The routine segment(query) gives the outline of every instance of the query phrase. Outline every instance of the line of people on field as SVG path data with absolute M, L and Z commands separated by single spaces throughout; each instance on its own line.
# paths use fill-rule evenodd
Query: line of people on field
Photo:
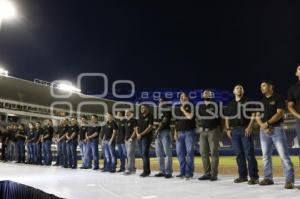
M 99 143 L 101 143 L 104 160 L 103 172 L 116 173 L 117 155 L 120 159 L 120 167 L 117 172 L 124 172 L 127 176 L 135 172 L 135 152 L 137 146 L 141 154 L 143 162 L 143 171 L 139 176 L 146 177 L 151 174 L 150 159 L 150 147 L 154 137 L 156 154 L 159 164 L 159 172 L 154 177 L 172 178 L 173 172 L 172 141 L 176 139 L 176 151 L 180 167 L 180 171 L 176 178 L 192 179 L 194 174 L 194 145 L 196 138 L 196 119 L 200 120 L 202 128 L 200 135 L 200 150 L 204 173 L 198 180 L 218 181 L 219 153 L 219 143 L 222 130 L 222 118 L 224 122 L 225 130 L 232 143 L 232 147 L 235 153 L 239 176 L 233 182 L 240 183 L 246 182 L 250 185 L 258 184 L 263 186 L 274 184 L 272 172 L 272 157 L 273 145 L 277 150 L 282 163 L 286 180 L 284 188 L 293 189 L 295 180 L 294 167 L 289 155 L 286 135 L 282 126 L 283 118 L 286 105 L 284 98 L 274 91 L 274 84 L 270 81 L 261 81 L 260 88 L 263 97 L 260 101 L 263 106 L 262 110 L 256 110 L 254 106 L 250 104 L 251 100 L 244 95 L 244 89 L 242 85 L 238 84 L 233 88 L 234 98 L 228 105 L 225 110 L 213 101 L 210 90 L 206 90 L 202 93 L 203 103 L 195 108 L 189 101 L 189 96 L 185 93 L 180 94 L 180 105 L 173 110 L 165 99 L 161 97 L 158 108 L 158 117 L 155 117 L 149 106 L 145 104 L 140 105 L 140 114 L 136 118 L 131 110 L 117 112 L 116 118 L 112 112 L 106 113 L 106 123 L 100 126 L 96 115 L 92 116 L 89 123 L 85 116 L 81 116 L 79 124 L 76 118 L 63 119 L 55 134 L 53 128 L 52 121 L 47 119 L 43 128 L 40 123 L 29 123 L 27 129 L 23 124 L 15 125 L 8 125 L 5 143 L 7 143 L 7 160 L 14 160 L 14 151 L 17 151 L 17 162 L 25 162 L 25 145 L 28 149 L 28 164 L 38 164 L 51 165 L 52 160 L 51 145 L 53 140 L 57 145 L 57 159 L 55 165 L 60 165 L 66 168 L 77 169 L 77 146 L 79 146 L 83 163 L 80 169 L 99 169 Z M 289 90 L 288 97 L 288 109 L 297 119 L 297 135 L 300 140 L 300 84 L 298 83 Z M 260 128 L 260 139 L 264 164 L 264 178 L 259 183 L 258 167 L 255 155 L 253 140 L 253 127 L 256 122 Z M 175 119 L 175 133 L 171 133 L 171 121 Z M 300 81 L 300 65 L 295 72 Z M 225 114 L 225 118 L 221 117 L 221 111 Z M 200 114 L 201 118 L 197 118 Z

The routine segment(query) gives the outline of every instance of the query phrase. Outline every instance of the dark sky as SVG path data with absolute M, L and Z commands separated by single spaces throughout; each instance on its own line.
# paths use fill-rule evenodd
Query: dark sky
M 171 87 L 178 88 L 214 88 L 230 90 L 235 83 L 243 83 L 249 95 L 260 96 L 258 88 L 261 79 L 272 79 L 281 93 L 286 95 L 286 89 L 297 80 L 294 75 L 296 64 L 300 62 L 300 2 L 287 0 L 213 1 L 152 1 L 148 0 L 136 1 L 91 0 L 87 1 L 77 0 L 15 0 L 21 12 L 18 21 L 4 24 L 0 32 L 0 63 L 4 64 L 9 71 L 11 75 L 27 79 L 37 78 L 50 81 L 57 79 L 71 79 L 83 72 L 102 72 L 107 74 L 111 80 L 124 79 L 129 79 L 134 81 L 139 89 Z

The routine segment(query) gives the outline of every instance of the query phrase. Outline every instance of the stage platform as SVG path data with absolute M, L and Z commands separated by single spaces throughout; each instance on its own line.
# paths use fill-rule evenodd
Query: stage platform
M 113 174 L 90 170 L 74 170 L 57 167 L 52 167 L 7 163 L 0 163 L 0 180 L 9 180 L 27 185 L 36 188 L 63 198 L 74 199 L 141 199 L 224 199 L 254 199 L 281 198 L 298 199 L 300 195 L 300 190 L 296 189 L 292 190 L 286 190 L 283 188 L 284 184 L 284 178 L 275 178 L 275 185 L 266 187 L 262 187 L 257 185 L 251 186 L 245 184 L 233 184 L 234 176 L 219 176 L 219 180 L 215 182 L 205 181 L 206 182 L 196 180 L 201 175 L 197 173 L 194 179 L 188 181 L 174 178 L 170 179 L 158 178 L 153 177 L 141 178 L 138 176 L 139 172 L 135 175 L 127 176 L 117 173 Z M 298 177 L 296 184 L 299 187 L 300 180 Z

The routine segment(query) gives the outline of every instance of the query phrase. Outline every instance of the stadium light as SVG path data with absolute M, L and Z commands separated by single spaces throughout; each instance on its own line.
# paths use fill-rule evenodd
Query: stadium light
M 80 93 L 81 91 L 81 90 L 69 84 L 59 83 L 61 84 L 58 84 L 57 88 L 61 90 L 71 92 L 75 92 Z
M 8 75 L 8 71 L 2 68 L 0 68 L 0 76 L 4 76 L 7 77 Z
M 9 20 L 17 17 L 17 9 L 15 5 L 12 1 L 8 0 L 0 0 L 0 27 L 1 29 L 1 25 L 4 19 L 5 20 Z

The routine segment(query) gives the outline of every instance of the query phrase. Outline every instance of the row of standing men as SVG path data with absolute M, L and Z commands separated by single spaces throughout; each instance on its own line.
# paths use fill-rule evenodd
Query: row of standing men
M 40 123 L 29 123 L 27 134 L 23 123 L 18 126 L 12 125 L 7 126 L 8 160 L 12 160 L 12 153 L 14 146 L 17 150 L 17 162 L 25 162 L 25 144 L 28 148 L 28 163 L 50 165 L 52 161 L 51 145 L 53 140 L 57 143 L 57 160 L 55 164 L 68 168 L 77 168 L 77 145 L 79 145 L 83 163 L 80 169 L 99 169 L 99 140 L 101 140 L 104 154 L 104 163 L 103 172 L 116 172 L 116 147 L 121 161 L 119 172 L 125 172 L 126 176 L 135 173 L 135 156 L 136 146 L 138 146 L 143 160 L 143 172 L 139 175 L 144 178 L 151 174 L 149 153 L 152 138 L 155 138 L 155 146 L 160 171 L 154 176 L 159 177 L 171 178 L 173 173 L 172 158 L 172 139 L 176 139 L 176 151 L 180 166 L 180 172 L 177 178 L 192 179 L 194 174 L 194 146 L 196 134 L 195 130 L 196 126 L 194 110 L 190 103 L 188 94 L 182 93 L 180 97 L 180 107 L 176 109 L 176 116 L 182 116 L 176 120 L 174 136 L 171 132 L 172 111 L 168 110 L 165 99 L 160 99 L 159 107 L 164 110 L 158 119 L 154 119 L 149 107 L 145 104 L 140 106 L 140 114 L 136 120 L 132 111 L 118 112 L 116 119 L 112 113 L 106 113 L 106 125 L 100 126 L 96 115 L 92 116 L 90 122 L 82 115 L 79 126 L 76 118 L 71 118 L 70 125 L 67 119 L 62 120 L 57 131 L 57 136 L 53 139 L 53 128 L 51 119 L 46 120 L 43 129 Z M 265 108 L 259 112 L 247 112 L 247 116 L 238 113 L 243 113 L 239 108 L 243 109 L 250 100 L 244 96 L 244 89 L 242 85 L 235 85 L 233 91 L 235 97 L 226 109 L 225 124 L 225 130 L 232 141 L 232 146 L 235 152 L 238 169 L 238 177 L 233 182 L 238 183 L 248 182 L 249 185 L 270 185 L 274 184 L 272 172 L 272 151 L 274 145 L 278 152 L 282 162 L 286 179 L 285 188 L 290 189 L 294 188 L 295 177 L 294 172 L 294 167 L 289 155 L 286 136 L 282 127 L 283 117 L 285 109 L 285 99 L 274 91 L 274 84 L 270 81 L 262 81 L 260 87 L 263 97 L 261 101 Z M 200 134 L 200 150 L 204 171 L 203 175 L 198 180 L 218 181 L 219 152 L 219 142 L 221 134 L 221 117 L 202 117 L 201 122 L 203 130 Z M 255 122 L 260 126 L 260 138 L 264 163 L 264 179 L 259 182 L 258 168 L 254 150 L 252 130 Z M 201 116 L 209 116 L 221 110 L 212 101 L 210 90 L 206 90 L 201 94 L 204 101 L 197 110 Z M 299 82 L 289 90 L 288 101 L 288 108 L 293 115 L 300 113 L 300 95 Z M 296 75 L 300 78 L 300 67 L 298 67 Z

